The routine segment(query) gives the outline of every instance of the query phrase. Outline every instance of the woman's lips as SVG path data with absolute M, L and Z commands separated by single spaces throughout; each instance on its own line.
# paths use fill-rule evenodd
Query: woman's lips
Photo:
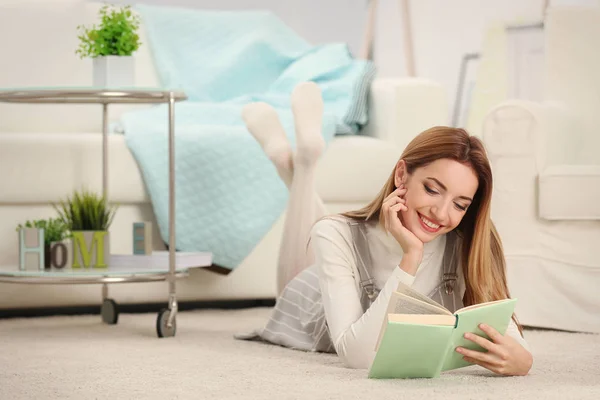
M 435 233 L 439 231 L 442 227 L 442 225 L 437 224 L 435 224 L 439 226 L 436 228 L 431 227 L 426 224 L 423 220 L 423 218 L 424 218 L 431 223 L 435 223 L 422 215 L 418 213 L 417 212 L 421 226 L 425 231 L 431 233 Z

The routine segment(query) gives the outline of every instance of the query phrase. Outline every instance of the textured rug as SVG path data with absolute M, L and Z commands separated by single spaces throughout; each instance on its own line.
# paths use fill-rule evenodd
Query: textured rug
M 528 377 L 498 377 L 476 366 L 446 373 L 437 379 L 395 380 L 366 380 L 366 371 L 346 369 L 335 355 L 305 353 L 259 343 L 233 340 L 233 333 L 260 326 L 269 313 L 267 307 L 242 310 L 204 310 L 180 312 L 177 321 L 177 334 L 174 338 L 158 339 L 155 332 L 156 314 L 122 314 L 117 325 L 109 326 L 101 323 L 98 315 L 0 320 L 0 399 L 279 399 L 479 399 L 600 399 L 600 335 L 533 330 L 526 330 L 526 337 L 532 347 L 535 359 L 532 371 Z

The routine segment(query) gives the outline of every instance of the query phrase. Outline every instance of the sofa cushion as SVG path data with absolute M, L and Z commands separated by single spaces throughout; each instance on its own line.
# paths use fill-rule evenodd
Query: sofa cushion
M 37 204 L 59 201 L 72 192 L 83 187 L 100 193 L 102 189 L 102 135 L 98 133 L 2 133 L 0 140 L 0 203 Z M 400 153 L 392 144 L 375 138 L 359 136 L 335 137 L 319 163 L 317 174 L 317 189 L 325 203 L 365 203 L 374 198 L 393 169 Z M 119 204 L 149 202 L 140 170 L 122 135 L 112 134 L 108 136 L 109 150 L 109 198 Z
M 325 202 L 350 203 L 365 203 L 371 201 L 378 193 L 392 172 L 401 154 L 401 150 L 390 142 L 366 136 L 337 136 L 330 144 L 318 165 L 317 182 L 317 191 Z
M 600 220 L 600 165 L 558 165 L 548 167 L 539 175 L 539 209 L 540 217 L 550 220 Z
M 102 189 L 102 135 L 98 133 L 83 133 L 79 134 L 65 133 L 5 133 L 0 136 L 0 203 L 26 203 L 37 204 L 60 201 L 77 189 L 85 188 L 101 193 Z M 108 147 L 109 199 L 119 203 L 136 203 L 148 201 L 143 182 L 136 162 L 129 151 L 122 135 L 109 135 Z

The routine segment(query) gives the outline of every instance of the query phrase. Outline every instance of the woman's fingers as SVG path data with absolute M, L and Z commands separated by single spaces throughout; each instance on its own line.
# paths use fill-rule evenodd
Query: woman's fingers
M 382 212 L 384 213 L 385 229 L 389 231 L 391 227 L 392 222 L 392 218 L 397 218 L 397 213 L 402 210 L 407 210 L 405 205 L 406 201 L 402 196 L 406 193 L 406 189 L 402 183 L 401 185 L 386 197 L 382 205 Z
M 465 333 L 464 337 L 468 340 L 469 340 L 477 344 L 483 348 L 489 351 L 494 351 L 497 346 L 496 344 L 490 341 L 483 337 L 473 333 Z
M 476 360 L 488 364 L 493 365 L 497 365 L 498 361 L 494 354 L 489 352 L 481 352 L 461 347 L 457 347 L 456 351 L 472 360 Z
M 407 210 L 407 206 L 402 202 L 397 202 L 399 203 L 392 205 L 394 206 L 390 206 L 389 210 L 390 214 L 396 216 L 399 211 L 404 210 L 406 211 Z
M 384 199 L 383 203 L 384 203 L 391 199 L 399 196 L 403 196 L 406 192 L 406 187 L 405 189 L 404 185 L 400 185 L 399 187 L 392 192 Z
M 390 199 L 385 203 L 383 204 L 387 207 L 385 208 L 390 207 L 398 203 L 406 203 L 406 201 L 404 198 L 396 197 L 395 197 Z
M 389 207 L 385 207 L 385 205 L 382 209 L 384 217 L 384 222 L 385 230 L 388 231 L 389 231 L 389 216 L 388 218 Z
M 484 324 L 480 324 L 479 327 L 482 331 L 486 333 L 494 343 L 499 344 L 503 343 L 505 338 L 504 336 L 495 329 L 494 328 Z
M 388 211 L 389 207 L 390 207 L 398 203 L 406 203 L 406 198 L 405 200 L 404 198 L 397 196 L 387 199 L 382 205 L 382 209 L 385 211 L 383 212 Z

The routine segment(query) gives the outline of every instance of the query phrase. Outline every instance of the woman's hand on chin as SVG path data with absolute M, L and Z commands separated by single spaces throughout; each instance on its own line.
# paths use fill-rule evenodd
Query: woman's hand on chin
M 404 256 L 411 260 L 411 265 L 416 264 L 417 268 L 422 259 L 423 249 L 423 242 L 402 224 L 399 214 L 402 210 L 408 210 L 404 196 L 407 190 L 402 183 L 397 189 L 387 196 L 382 205 L 382 212 L 384 216 L 385 224 L 385 229 L 393 236 L 403 249 Z M 414 275 L 416 271 L 406 271 Z

